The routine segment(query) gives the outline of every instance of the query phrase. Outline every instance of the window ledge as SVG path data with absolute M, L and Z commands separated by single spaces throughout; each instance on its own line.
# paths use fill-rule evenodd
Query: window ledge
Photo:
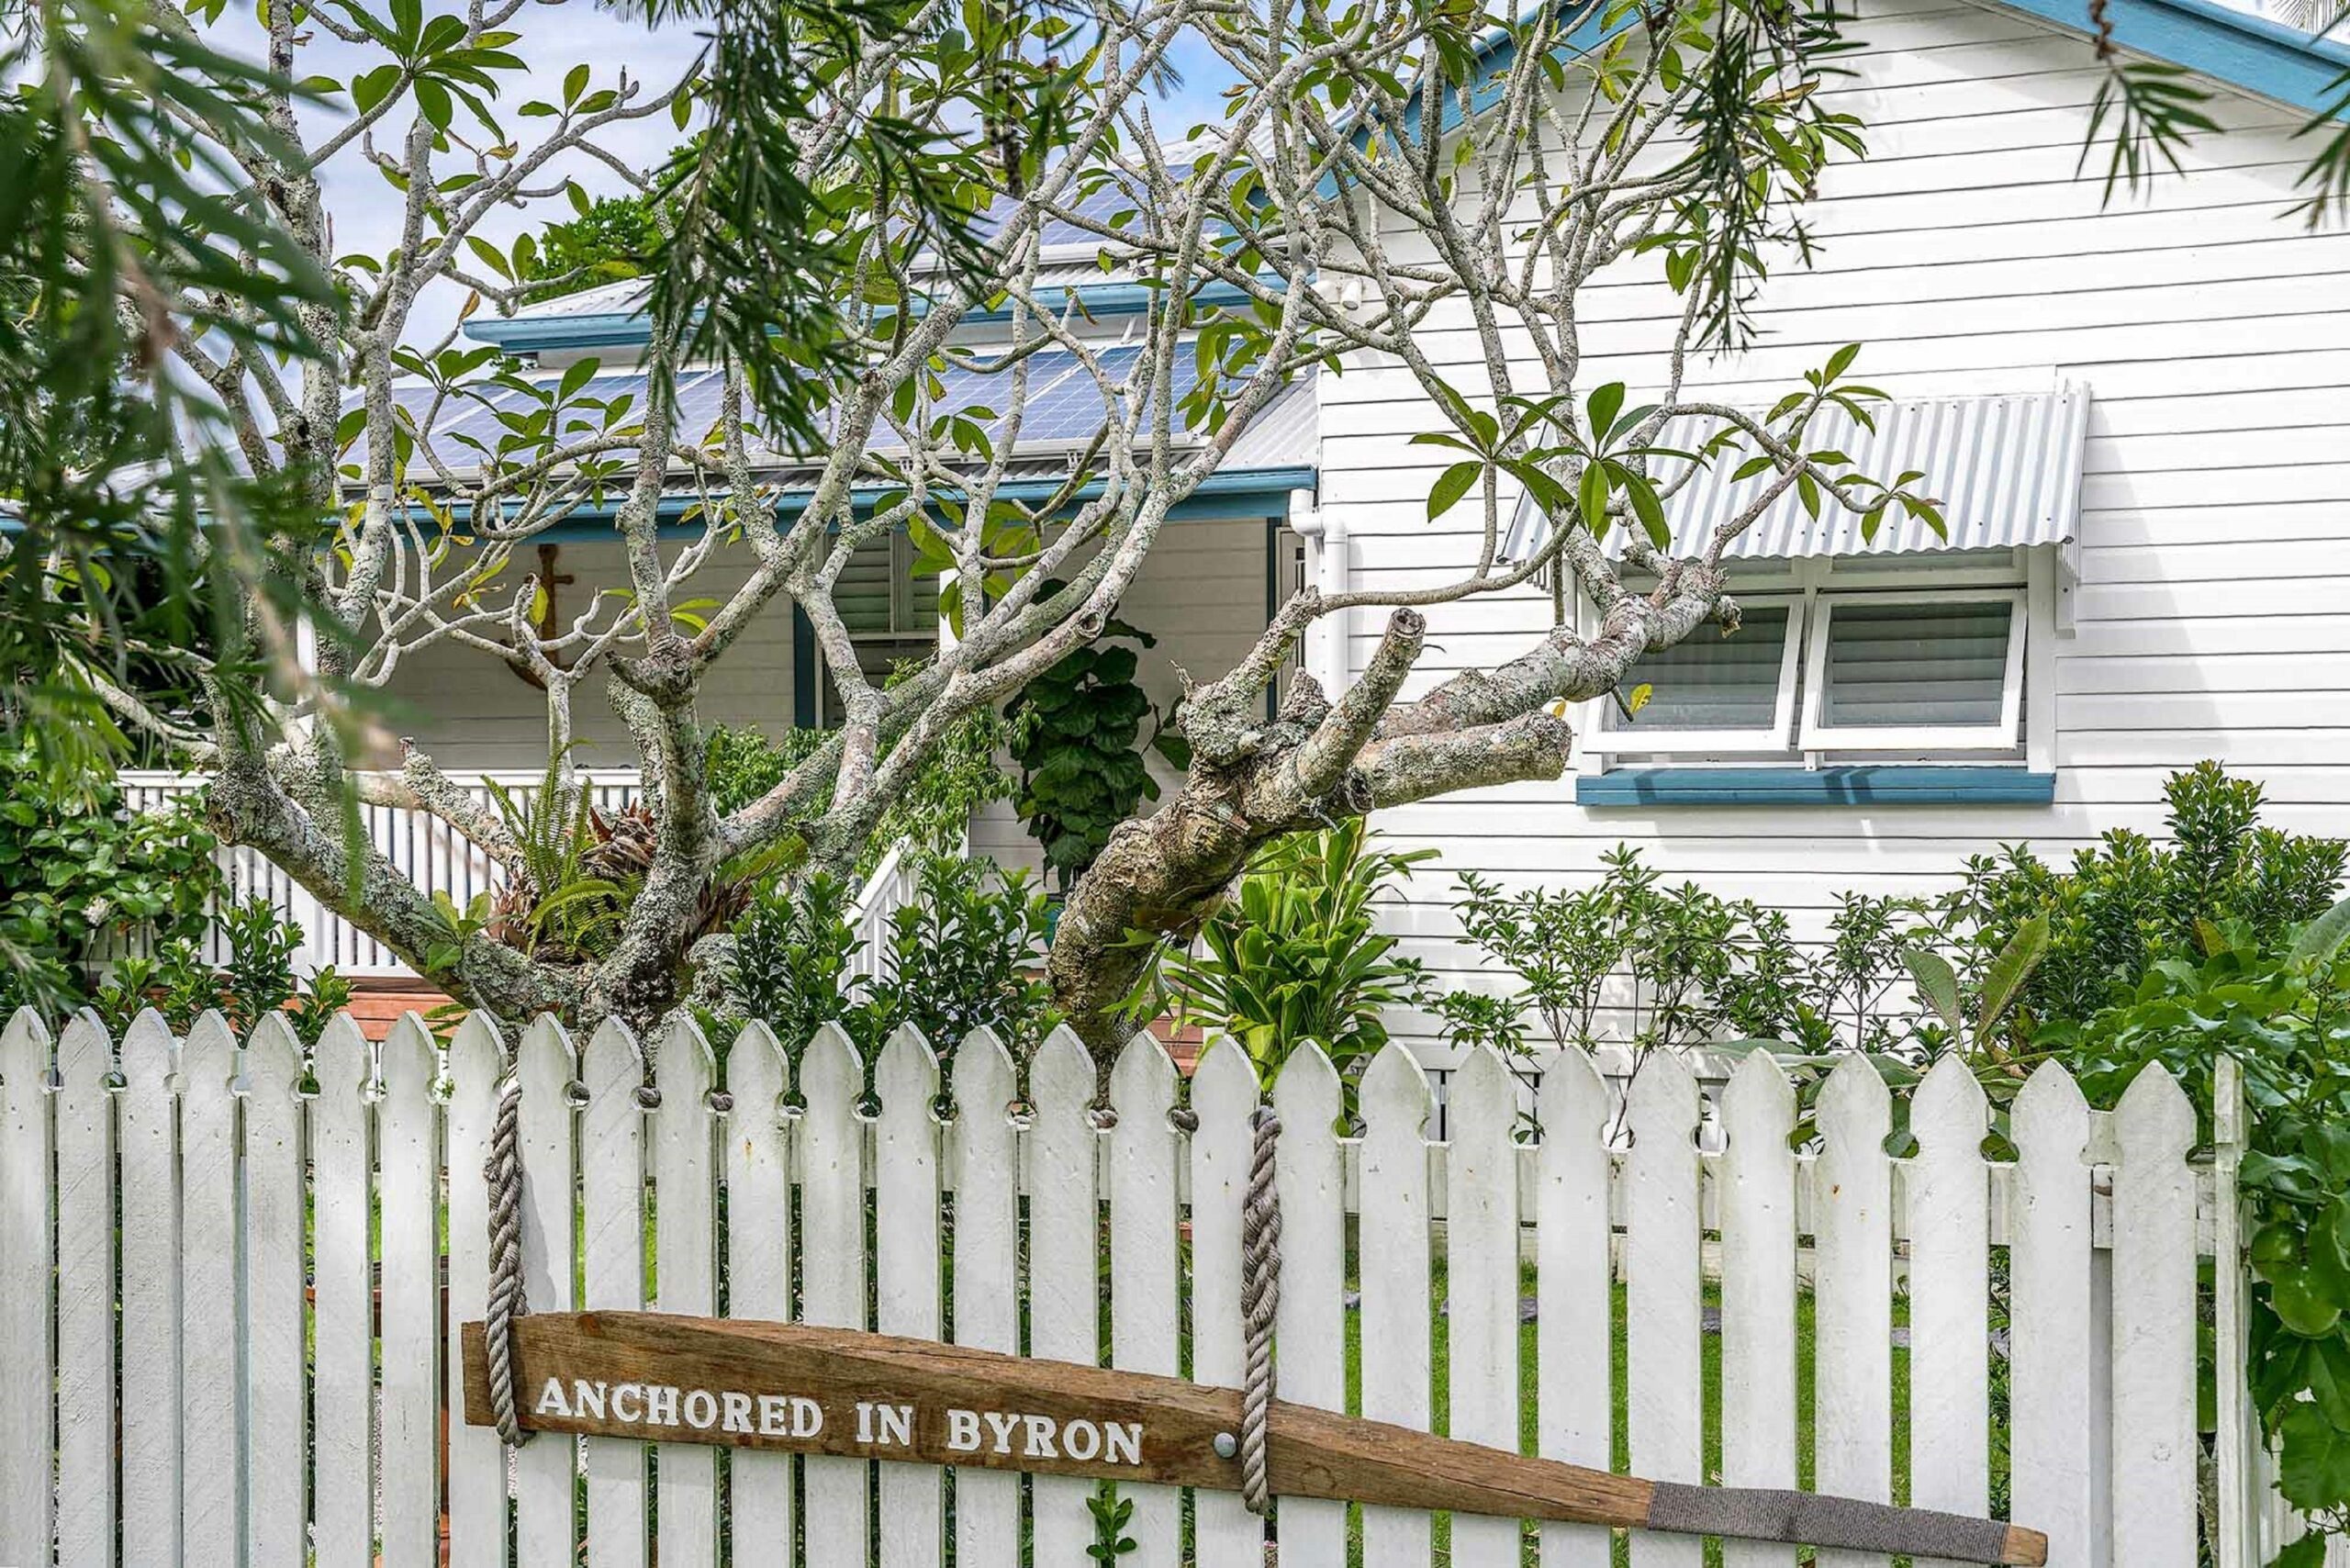
M 1633 767 L 1576 776 L 1576 804 L 1587 807 L 1701 805 L 2050 804 L 2053 799 L 2055 775 L 2019 767 L 1918 765 L 1867 765 L 1827 767 L 1816 770 L 1761 767 Z

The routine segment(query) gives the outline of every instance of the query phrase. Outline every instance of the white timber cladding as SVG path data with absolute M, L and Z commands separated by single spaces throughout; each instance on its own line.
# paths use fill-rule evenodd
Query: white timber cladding
M 1702 1090 L 1679 1056 L 1661 1055 L 1622 1097 L 1579 1051 L 1545 1059 L 1533 1141 L 1507 1065 L 1484 1052 L 1460 1069 L 1439 1138 L 1426 1071 L 1404 1047 L 1389 1046 L 1360 1081 L 1360 1137 L 1339 1135 L 1340 1083 L 1312 1045 L 1266 1083 L 1229 1041 L 1209 1046 L 1178 1128 L 1174 1064 L 1147 1034 L 1118 1055 L 1102 1110 L 1086 1048 L 1059 1031 L 1030 1059 L 1025 1103 L 1004 1047 L 983 1031 L 946 1053 L 901 1030 L 869 1064 L 832 1027 L 789 1054 L 757 1023 L 720 1050 L 687 1025 L 649 1044 L 607 1024 L 583 1049 L 544 1020 L 520 1037 L 525 1265 L 532 1310 L 569 1310 L 576 1237 L 588 1308 L 633 1306 L 655 1278 L 656 1308 L 764 1320 L 805 1320 L 1235 1384 L 1240 1380 L 1241 1206 L 1258 1105 L 1279 1107 L 1284 1260 L 1275 1348 L 1286 1397 L 1606 1468 L 1619 1354 L 1635 1473 L 1696 1482 L 1715 1422 L 1728 1484 L 1793 1484 L 1806 1396 L 1819 1487 L 1981 1512 L 1988 1435 L 2004 1431 L 2013 1456 L 2014 1519 L 2052 1534 L 2057 1564 L 2187 1566 L 2198 1561 L 2196 1263 L 2236 1204 L 2234 1142 L 2193 1161 L 2195 1109 L 2157 1066 L 2110 1112 L 2092 1112 L 2059 1067 L 2043 1067 L 2012 1107 L 2015 1162 L 1986 1159 L 1981 1092 L 1949 1063 L 1910 1097 L 1918 1155 L 1887 1155 L 1895 1100 L 1865 1062 L 1847 1062 L 1819 1098 L 1816 1146 L 1792 1147 L 1799 1109 L 1778 1064 L 1754 1055 L 1714 1098 L 1724 1148 L 1695 1143 Z M 664 1442 L 533 1439 L 518 1455 L 515 1551 L 496 1434 L 464 1422 L 458 1334 L 487 1300 L 484 1148 L 514 1044 L 476 1014 L 444 1046 L 411 1014 L 375 1044 L 340 1015 L 308 1051 L 276 1015 L 241 1042 L 209 1014 L 180 1040 L 151 1013 L 118 1044 L 85 1017 L 55 1037 L 27 1010 L 0 1030 L 6 1144 L 57 1159 L 0 1159 L 0 1258 L 60 1260 L 0 1275 L 10 1338 L 35 1365 L 54 1338 L 63 1376 L 0 1384 L 10 1560 L 61 1568 L 158 1559 L 128 1522 L 180 1504 L 190 1532 L 255 1568 L 327 1561 L 333 1527 L 371 1519 L 384 1565 L 431 1563 L 443 1486 L 451 1562 L 867 1564 L 996 1568 L 1084 1561 L 1092 1484 L 862 1461 L 719 1450 L 690 1439 L 696 1399 L 670 1397 Z M 1186 1513 L 1201 1564 L 1258 1562 L 1266 1527 L 1227 1494 L 1125 1485 L 1136 1562 L 1181 1562 Z M 1365 1509 L 1360 1560 L 1404 1568 L 1524 1562 L 1517 1522 L 1452 1517 L 1447 1551 L 1424 1511 Z M 153 1182 L 251 1193 L 168 1247 L 103 1247 L 106 1214 Z M 1334 1568 L 1349 1562 L 1345 1506 L 1290 1498 L 1280 1511 L 1282 1561 Z M 152 1336 L 131 1304 L 182 1298 L 225 1278 L 230 1331 L 213 1343 Z M 303 1291 L 304 1208 L 316 1213 L 321 1268 L 383 1283 L 386 1338 L 377 1353 L 350 1296 Z M 1911 1342 L 1907 1471 L 1889 1442 L 1891 1292 L 1906 1268 Z M 199 1445 L 157 1442 L 180 1413 L 244 1382 L 251 1392 Z M 1605 1530 L 1544 1528 L 1541 1562 L 1596 1568 L 1610 1557 Z M 1700 1562 L 1696 1540 L 1635 1532 L 1634 1563 Z M 424 1426 L 435 1369 L 453 1378 L 447 1448 Z M 383 1372 L 382 1410 L 347 1396 L 345 1362 Z M 2010 1282 L 2006 1334 L 1986 1336 L 1984 1306 L 2002 1265 Z M 1728 1568 L 1793 1562 L 1789 1546 L 1728 1552 Z M 2215 1568 L 2251 1568 L 2231 1516 Z M 1807 1397 L 1795 1373 L 1807 1321 L 1818 1372 Z M 153 1404 L 118 1400 L 107 1374 L 118 1362 Z M 1722 1374 L 1709 1393 L 1700 1345 L 1719 1334 Z M 2249 1511 L 2268 1495 L 2263 1470 L 2226 1506 Z M 2011 1367 L 2003 1414 L 1986 1352 Z M 1444 1334 L 1449 1373 L 1432 1381 L 1432 1333 Z M 115 1490 L 117 1450 L 147 1457 Z M 303 1126 L 320 1160 L 288 1157 Z M 201 1130 L 227 1112 L 242 1141 Z
M 1259 517 L 1182 519 L 1169 525 L 1122 608 L 1123 616 L 1159 639 L 1143 659 L 1142 683 L 1163 707 L 1180 692 L 1179 666 L 1205 679 L 1239 659 L 1265 622 L 1265 519 Z M 397 733 L 412 735 L 449 771 L 543 768 L 546 756 L 544 696 L 487 655 L 443 643 L 404 657 L 389 687 Z M 699 711 L 706 723 L 755 724 L 773 734 L 794 722 L 792 612 L 780 596 L 708 674 Z M 618 543 L 598 541 L 562 543 L 556 571 L 577 580 L 557 585 L 557 613 L 566 624 L 599 593 L 622 594 L 628 579 Z M 577 765 L 588 767 L 631 767 L 636 756 L 598 677 L 582 683 L 575 695 Z M 742 583 L 751 568 L 746 549 L 721 546 L 677 596 L 678 601 L 721 599 Z M 896 588 L 902 625 L 906 605 L 934 603 L 934 596 L 909 582 Z M 1015 821 L 1004 815 L 1014 857 L 1028 842 Z M 527 555 L 508 570 L 514 582 L 537 566 Z M 620 600 L 606 600 L 604 624 Z
M 1669 877 L 1789 910 L 1798 937 L 1818 937 L 1840 891 L 1932 893 L 1988 843 L 2026 841 L 2060 861 L 2112 826 L 2160 834 L 2165 774 L 2210 756 L 2266 787 L 2269 820 L 2295 831 L 2337 831 L 2350 788 L 2350 302 L 2340 287 L 2350 236 L 2310 232 L 2282 215 L 2305 157 L 2298 113 L 2217 86 L 2217 122 L 2142 199 L 2103 204 L 2097 168 L 2076 174 L 2099 73 L 2087 42 L 2005 9 L 1933 0 L 1864 0 L 1828 100 L 1867 123 L 1870 159 L 1831 168 L 1807 216 L 1820 249 L 1812 267 L 1782 262 L 1760 295 L 1758 347 L 1734 358 L 1692 361 L 1690 389 L 1740 407 L 1767 402 L 1848 342 L 1863 345 L 1853 374 L 1905 400 L 2080 387 L 2090 397 L 2073 566 L 2044 545 L 1996 578 L 2029 599 L 2019 745 L 1999 761 L 2054 773 L 2053 804 L 1578 808 L 1567 778 L 1443 799 L 1383 814 L 1381 825 L 1403 847 L 1436 847 L 1387 917 L 1445 984 L 1495 986 L 1475 951 L 1454 942 L 1453 873 L 1478 870 L 1507 886 L 1589 884 L 1604 850 L 1628 842 Z M 1400 588 L 1448 580 L 1474 560 L 1481 521 L 1471 505 L 1429 522 L 1425 501 L 1444 454 L 1409 442 L 1440 421 L 1405 369 L 1359 356 L 1321 385 L 1321 518 L 1339 520 L 1351 588 Z M 1678 305 L 1649 257 L 1606 273 L 1582 294 L 1583 389 L 1620 379 L 1637 402 L 1662 381 Z M 1525 651 L 1550 622 L 1550 594 L 1533 589 L 1430 611 L 1427 652 L 1407 695 Z M 1487 380 L 1472 333 L 1438 330 L 1427 340 L 1468 390 Z M 1361 670 L 1384 621 L 1375 610 L 1352 614 L 1340 633 L 1349 672 Z M 1830 762 L 1986 761 L 1979 754 L 1878 750 L 1831 754 Z M 1399 1030 L 1438 1062 L 1432 1019 L 1405 1014 Z M 1757 593 L 1793 585 L 1794 563 L 1749 562 L 1789 575 L 1752 578 Z M 1986 586 L 1971 551 L 1956 580 Z M 1411 260 L 1409 235 L 1391 229 L 1397 261 Z M 1528 356 L 1519 391 L 1539 386 Z

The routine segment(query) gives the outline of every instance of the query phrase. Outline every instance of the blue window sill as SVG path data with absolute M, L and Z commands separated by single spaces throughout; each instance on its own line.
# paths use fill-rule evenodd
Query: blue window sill
M 2011 767 L 1916 765 L 1837 767 L 1814 770 L 1748 767 L 1666 767 L 1624 768 L 1575 778 L 1576 803 L 1587 807 L 1639 807 L 1671 805 L 1735 805 L 2050 804 L 2053 799 L 2055 775 Z

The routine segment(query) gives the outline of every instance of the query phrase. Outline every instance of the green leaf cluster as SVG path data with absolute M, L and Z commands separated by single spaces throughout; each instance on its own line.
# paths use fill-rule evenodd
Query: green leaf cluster
M 1137 680 L 1138 649 L 1155 645 L 1152 635 L 1113 619 L 1100 641 L 1071 652 L 1030 684 L 1007 707 L 1009 750 L 1021 773 L 1014 808 L 1044 851 L 1045 864 L 1065 889 L 1081 876 L 1106 846 L 1112 831 L 1159 791 L 1144 761 L 1144 723 L 1156 718 L 1156 708 Z M 1171 747 L 1175 737 L 1165 734 L 1161 749 Z

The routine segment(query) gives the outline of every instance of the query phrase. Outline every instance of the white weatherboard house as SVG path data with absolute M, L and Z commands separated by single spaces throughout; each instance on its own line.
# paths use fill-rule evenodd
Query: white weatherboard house
M 2350 801 L 2350 234 L 2312 232 L 2284 214 L 2311 143 L 2294 135 L 2350 62 L 2350 50 L 2200 0 L 2111 0 L 2116 39 L 2132 53 L 2190 68 L 2214 93 L 2217 122 L 2143 197 L 2104 200 L 2100 161 L 2080 165 L 2098 83 L 2082 0 L 1865 0 L 1833 95 L 1867 124 L 1870 157 L 1833 167 L 1808 214 L 1822 248 L 1810 270 L 1780 270 L 1762 294 L 1756 350 L 1691 371 L 1690 387 L 1721 402 L 1765 403 L 1847 342 L 1864 344 L 1858 368 L 1896 399 L 1876 431 L 1842 443 L 1869 473 L 1920 469 L 1949 509 L 1948 542 L 1892 522 L 1871 546 L 1849 520 L 1810 521 L 1790 497 L 1736 546 L 1745 630 L 1733 639 L 1707 631 L 1638 673 L 1659 695 L 1628 727 L 1602 702 L 1581 717 L 1579 758 L 1564 779 L 1441 800 L 1384 816 L 1390 835 L 1442 851 L 1396 917 L 1438 972 L 1472 967 L 1451 938 L 1451 873 L 1474 868 L 1507 882 L 1589 879 L 1604 849 L 1629 841 L 1669 875 L 1787 909 L 1808 935 L 1841 890 L 1930 890 L 1993 841 L 2027 840 L 2061 857 L 2111 826 L 2157 830 L 2165 773 L 2208 756 L 2263 782 L 2282 825 L 2339 833 Z M 1144 678 L 1165 703 L 1181 666 L 1204 677 L 1230 666 L 1292 586 L 1398 587 L 1455 576 L 1475 554 L 1471 507 L 1428 523 L 1425 498 L 1443 454 L 1408 442 L 1438 420 L 1404 369 L 1354 362 L 1277 403 L 1158 548 L 1122 614 L 1158 638 Z M 476 660 L 427 653 L 401 671 L 443 767 L 537 767 L 545 756 L 537 692 Z M 806 627 L 785 611 L 717 669 L 705 717 L 767 726 L 825 722 L 828 687 Z M 624 389 L 643 327 L 624 284 L 468 330 L 551 371 L 595 355 L 607 390 Z M 1583 297 L 1585 384 L 1659 385 L 1678 302 L 1645 261 L 1604 276 Z M 851 619 L 876 671 L 933 643 L 936 603 L 901 541 L 872 549 Z M 1419 681 L 1510 656 L 1550 625 L 1550 593 L 1532 589 L 1435 610 Z M 609 525 L 576 522 L 552 562 L 559 601 L 623 580 Z M 1334 688 L 1348 682 L 1376 643 L 1379 615 L 1321 627 L 1305 659 Z M 1069 274 L 1105 337 L 1148 303 L 1142 289 L 1101 282 L 1088 260 Z M 1021 826 L 1000 807 L 974 826 L 974 846 L 1010 864 L 1035 859 Z M 1702 531 L 1727 505 L 1727 473 L 1677 498 L 1675 527 Z M 587 764 L 629 761 L 618 723 L 586 713 Z M 1071 377 L 1064 414 L 1074 442 L 1091 392 Z M 1053 434 L 1047 388 L 1027 430 Z M 1038 496 L 1058 481 L 1049 457 L 1033 479 Z M 715 399 L 714 373 L 685 389 Z

